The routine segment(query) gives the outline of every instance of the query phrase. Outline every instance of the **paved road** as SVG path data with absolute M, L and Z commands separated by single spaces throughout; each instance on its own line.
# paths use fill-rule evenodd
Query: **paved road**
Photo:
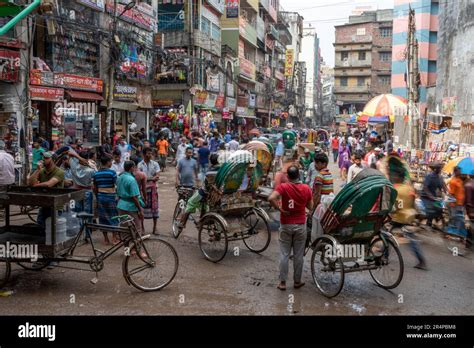
M 117 254 L 108 259 L 97 283 L 93 284 L 90 280 L 95 277 L 94 273 L 60 268 L 46 269 L 40 272 L 26 271 L 15 265 L 8 289 L 13 291 L 12 296 L 0 297 L 1 313 L 5 315 L 23 314 L 104 315 L 169 315 L 174 314 L 203 315 L 235 314 L 272 315 L 449 315 L 474 314 L 472 295 L 474 291 L 474 268 L 472 259 L 452 256 L 444 247 L 438 236 L 426 233 L 419 236 L 428 261 L 429 271 L 414 269 L 416 261 L 406 244 L 401 246 L 405 264 L 405 276 L 400 286 L 392 291 L 386 291 L 376 286 L 367 272 L 347 274 L 345 285 L 340 295 L 333 299 L 327 299 L 318 292 L 312 281 L 309 266 L 309 254 L 306 258 L 304 273 L 305 287 L 294 291 L 291 281 L 286 293 L 276 289 L 278 273 L 278 250 L 277 231 L 272 232 L 271 246 L 260 256 L 248 251 L 242 242 L 234 242 L 229 248 L 239 247 L 239 256 L 234 256 L 232 248 L 225 259 L 216 265 L 205 260 L 198 247 L 196 230 L 190 225 L 177 242 L 170 235 L 171 216 L 177 198 L 174 189 L 174 168 L 169 168 L 162 176 L 159 190 L 160 194 L 161 214 L 159 229 L 161 236 L 176 247 L 180 260 L 179 271 L 174 281 L 164 290 L 154 293 L 142 293 L 127 285 L 122 277 L 121 268 L 122 255 Z M 152 225 L 147 222 L 146 227 L 149 231 Z M 96 239 L 101 244 L 101 236 L 97 235 Z M 83 246 L 80 251 L 85 253 L 87 249 Z

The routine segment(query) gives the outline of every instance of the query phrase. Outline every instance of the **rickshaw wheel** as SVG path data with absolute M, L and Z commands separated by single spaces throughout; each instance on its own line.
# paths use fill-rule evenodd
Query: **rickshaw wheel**
M 172 229 L 172 234 L 175 239 L 177 239 L 182 231 L 183 230 L 179 228 L 180 220 L 179 222 L 178 218 L 184 211 L 186 206 L 186 202 L 184 200 L 180 199 L 177 203 L 173 214 Z
M 333 242 L 329 239 L 324 237 L 319 240 L 314 249 L 311 259 L 311 270 L 314 283 L 323 295 L 329 298 L 337 296 L 343 288 L 344 282 L 344 264 L 341 257 L 331 257 L 326 254 L 328 248 L 332 248 L 329 250 L 336 250 Z
M 386 246 L 381 238 L 377 238 L 370 243 L 369 253 L 375 256 L 375 263 L 379 268 L 369 270 L 371 276 L 377 285 L 385 289 L 392 289 L 397 287 L 400 283 L 403 277 L 404 269 L 404 262 L 401 253 L 399 249 L 391 239 L 387 239 L 387 244 Z M 390 276 L 390 274 L 397 275 L 395 276 Z
M 225 227 L 219 219 L 211 215 L 203 218 L 199 223 L 199 246 L 204 256 L 210 261 L 216 263 L 222 260 L 226 255 L 228 247 L 228 239 Z
M 246 247 L 251 251 L 256 253 L 260 253 L 266 250 L 270 243 L 271 239 L 271 235 L 270 228 L 267 221 L 263 215 L 259 213 L 252 209 L 244 215 L 244 220 L 248 228 L 244 234 L 243 232 L 243 241 Z
M 7 259 L 0 259 L 0 288 L 2 288 L 5 286 L 9 279 L 11 272 L 11 265 L 9 260 Z
M 156 237 L 150 237 L 132 246 L 129 254 L 123 259 L 122 266 L 123 275 L 128 284 L 144 292 L 158 291 L 170 284 L 177 274 L 179 264 L 179 260 L 177 252 L 171 244 L 163 240 Z

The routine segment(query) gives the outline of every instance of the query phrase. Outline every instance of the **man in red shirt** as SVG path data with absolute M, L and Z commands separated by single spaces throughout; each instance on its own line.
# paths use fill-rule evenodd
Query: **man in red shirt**
M 306 228 L 306 208 L 312 212 L 312 193 L 309 186 L 299 181 L 299 169 L 293 165 L 288 168 L 287 173 L 289 182 L 281 183 L 270 196 L 268 200 L 272 206 L 280 211 L 280 223 L 281 223 L 279 236 L 280 250 L 280 282 L 278 286 L 279 290 L 286 290 L 286 280 L 288 276 L 288 264 L 291 251 L 293 249 L 294 277 L 294 288 L 297 289 L 303 286 L 305 283 L 301 281 L 304 259 L 304 252 L 307 235 Z M 281 207 L 277 202 L 281 200 Z
M 337 134 L 335 134 L 332 139 L 331 142 L 331 146 L 333 154 L 334 163 L 336 163 L 338 159 L 339 149 L 339 140 Z

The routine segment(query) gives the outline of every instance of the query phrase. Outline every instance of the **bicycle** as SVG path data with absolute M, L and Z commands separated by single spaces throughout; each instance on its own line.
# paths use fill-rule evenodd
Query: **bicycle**
M 180 218 L 185 211 L 187 203 L 189 199 L 194 193 L 196 189 L 195 187 L 178 186 L 177 189 L 178 197 L 178 201 L 176 204 L 173 215 L 172 233 L 174 238 L 177 239 L 182 231 L 183 229 L 179 226 L 181 222 Z M 190 217 L 192 220 L 193 218 L 191 215 Z
M 103 269 L 105 260 L 123 247 L 125 257 L 122 263 L 122 272 L 127 284 L 145 292 L 161 290 L 171 283 L 177 273 L 179 262 L 178 256 L 173 246 L 167 242 L 151 235 L 139 235 L 132 217 L 125 215 L 116 216 L 111 219 L 119 221 L 119 227 L 88 222 L 94 215 L 83 212 L 76 215 L 83 220 L 82 226 L 79 232 L 73 239 L 69 246 L 59 254 L 51 256 L 47 255 L 35 262 L 28 260 L 16 261 L 20 266 L 26 269 L 39 271 L 54 262 L 74 262 L 88 264 L 92 271 L 97 273 Z M 96 248 L 91 237 L 89 242 L 94 256 L 75 256 L 74 251 L 82 239 L 86 229 L 90 231 L 95 230 L 117 233 L 120 241 L 105 251 L 100 250 Z M 8 269 L 10 260 L 6 259 Z

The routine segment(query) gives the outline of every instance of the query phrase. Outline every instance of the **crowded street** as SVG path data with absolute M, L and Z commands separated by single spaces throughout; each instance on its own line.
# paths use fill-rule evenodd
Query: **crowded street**
M 174 185 L 174 167 L 162 174 L 158 185 L 161 203 L 158 230 L 160 237 L 172 243 L 179 254 L 179 271 L 173 282 L 161 292 L 142 293 L 128 286 L 123 280 L 121 273 L 122 254 L 115 254 L 100 273 L 96 284 L 90 283 L 96 274 L 90 271 L 77 271 L 61 268 L 47 269 L 40 272 L 26 271 L 18 266 L 13 266 L 12 279 L 6 290 L 11 290 L 11 294 L 1 299 L 2 314 L 7 315 L 167 315 L 425 315 L 461 315 L 474 310 L 470 293 L 474 290 L 472 282 L 474 274 L 473 259 L 452 256 L 444 246 L 438 234 L 427 232 L 419 235 L 430 269 L 425 271 L 415 269 L 416 258 L 412 256 L 407 245 L 403 244 L 401 248 L 406 267 L 403 281 L 396 289 L 389 291 L 377 287 L 367 273 L 353 273 L 348 276 L 342 291 L 337 298 L 327 299 L 318 292 L 311 278 L 308 254 L 306 257 L 303 278 L 307 283 L 302 289 L 281 292 L 276 289 L 278 277 L 278 223 L 272 223 L 272 240 L 269 248 L 260 255 L 249 252 L 242 242 L 232 244 L 229 254 L 221 263 L 213 264 L 205 259 L 199 249 L 196 229 L 190 225 L 176 241 L 171 235 L 172 209 L 178 199 Z M 94 237 L 99 244 L 98 249 L 104 249 L 102 237 L 98 232 Z M 153 223 L 146 219 L 145 228 L 149 232 Z M 239 248 L 239 256 L 233 256 L 234 247 Z M 290 295 L 294 295 L 294 304 L 290 303 Z M 86 246 L 82 246 L 85 251 L 90 252 Z M 278 212 L 271 216 L 277 218 Z

